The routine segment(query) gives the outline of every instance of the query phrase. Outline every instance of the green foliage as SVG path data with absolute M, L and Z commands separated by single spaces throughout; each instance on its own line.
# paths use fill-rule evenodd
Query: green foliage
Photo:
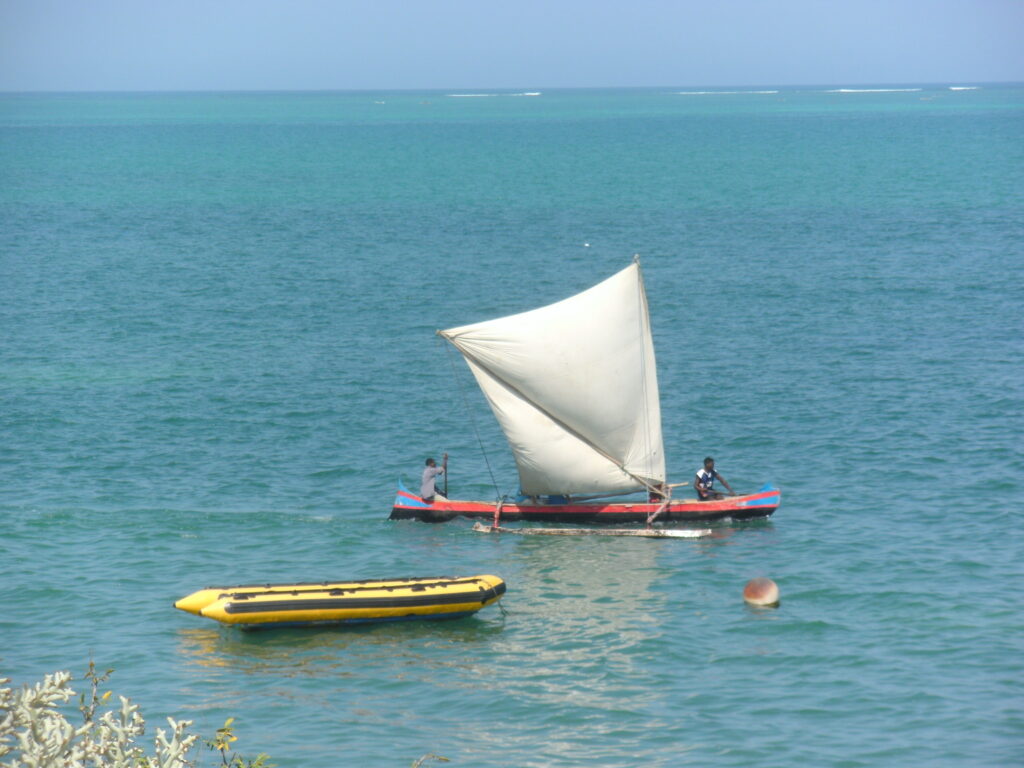
M 123 696 L 117 696 L 119 706 L 111 706 L 112 691 L 100 692 L 115 670 L 98 671 L 91 660 L 84 677 L 90 688 L 77 696 L 83 723 L 75 727 L 58 709 L 77 694 L 71 687 L 72 677 L 66 670 L 47 675 L 41 682 L 13 690 L 8 678 L 0 678 L 0 768 L 195 768 L 199 764 L 189 756 L 197 744 L 198 736 L 187 732 L 193 722 L 168 719 L 169 731 L 157 729 L 150 756 L 138 742 L 145 732 L 145 722 L 136 705 Z M 205 744 L 219 758 L 213 768 L 275 768 L 263 752 L 251 759 L 231 750 L 237 739 L 233 728 L 234 718 L 229 718 Z M 420 768 L 426 761 L 451 762 L 447 758 L 429 752 L 412 763 L 413 768 Z
M 123 696 L 118 696 L 119 706 L 110 706 L 112 691 L 99 692 L 114 670 L 98 673 L 92 661 L 84 677 L 89 683 L 89 692 L 79 695 L 79 708 L 84 722 L 75 727 L 58 709 L 74 697 L 71 673 L 64 671 L 46 675 L 41 682 L 15 690 L 8 686 L 10 679 L 0 678 L 0 768 L 194 768 L 198 764 L 189 757 L 199 737 L 187 732 L 193 722 L 168 719 L 169 731 L 158 727 L 153 743 L 153 753 L 148 755 L 138 741 L 144 734 L 145 722 L 136 705 Z M 273 768 L 264 753 L 251 760 L 236 753 L 229 754 L 231 744 L 238 739 L 233 733 L 231 717 L 207 745 L 219 754 L 221 766 L 231 768 Z
M 269 756 L 262 752 L 254 760 L 248 760 L 234 752 L 228 756 L 231 744 L 238 739 L 233 732 L 232 725 L 234 717 L 227 719 L 222 727 L 218 729 L 214 738 L 206 741 L 207 747 L 220 753 L 221 765 L 227 768 L 273 768 L 273 764 L 268 762 Z

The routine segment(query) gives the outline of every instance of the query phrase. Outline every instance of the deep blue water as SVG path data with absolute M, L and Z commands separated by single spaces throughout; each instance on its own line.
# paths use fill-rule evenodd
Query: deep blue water
M 402 766 L 431 751 L 459 766 L 1006 766 L 1024 762 L 1024 623 L 1017 594 L 1024 574 L 1020 505 L 1024 489 L 1024 87 L 922 88 L 912 91 L 833 93 L 821 87 L 759 94 L 682 94 L 666 90 L 572 91 L 462 98 L 436 93 L 0 95 L 0 673 L 22 684 L 56 669 L 116 668 L 111 687 L 139 702 L 150 724 L 187 716 L 207 735 L 233 715 L 241 749 L 284 766 Z M 783 489 L 783 505 L 771 521 L 717 526 L 714 539 L 668 541 L 478 536 L 463 521 L 439 526 L 387 521 L 397 477 L 416 478 L 424 456 L 450 452 L 452 495 L 485 498 L 516 488 L 513 460 L 469 374 L 432 332 L 557 301 L 623 268 L 640 253 L 652 312 L 670 479 L 687 481 L 709 452 L 734 488 L 748 491 L 771 479 Z M 208 584 L 418 575 L 497 573 L 510 585 L 502 606 L 459 621 L 242 634 L 170 608 L 175 599 Z M 778 610 L 745 607 L 742 586 L 753 576 L 772 576 L 783 593 Z

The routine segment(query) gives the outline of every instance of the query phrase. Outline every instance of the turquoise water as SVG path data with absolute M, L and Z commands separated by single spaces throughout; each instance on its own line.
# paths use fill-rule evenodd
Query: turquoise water
M 243 752 L 268 752 L 279 766 L 402 766 L 431 751 L 459 766 L 1004 766 L 1024 762 L 1024 624 L 1017 595 L 1022 582 L 1024 213 L 1024 88 L 1003 85 L 962 92 L 927 85 L 912 91 L 837 93 L 817 87 L 764 94 L 681 94 L 667 90 L 569 91 L 463 98 L 434 93 L 0 95 L 0 671 L 21 684 L 58 668 L 116 667 L 112 688 L 138 701 L 152 726 L 168 715 L 191 718 L 207 735 L 232 715 Z M 770 521 L 716 526 L 714 539 L 695 541 L 484 537 L 462 522 L 436 526 L 387 520 L 397 478 L 415 479 L 426 455 L 450 452 L 452 495 L 485 498 L 516 489 L 514 466 L 480 393 L 432 331 L 560 300 L 642 257 L 652 314 L 670 475 L 687 481 L 707 453 L 738 491 L 775 481 L 784 504 Z M 503 603 L 464 621 L 240 634 L 170 608 L 172 601 L 206 584 L 496 572 L 510 585 Z M 770 575 L 783 592 L 778 610 L 751 610 L 740 599 L 744 583 Z

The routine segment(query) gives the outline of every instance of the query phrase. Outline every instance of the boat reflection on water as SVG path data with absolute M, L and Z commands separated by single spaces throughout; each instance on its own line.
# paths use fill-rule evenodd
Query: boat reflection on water
M 627 749 L 644 756 L 654 745 L 677 754 L 692 747 L 692 721 L 681 726 L 679 690 L 691 694 L 694 686 L 665 680 L 707 679 L 710 649 L 706 646 L 712 578 L 722 579 L 718 551 L 770 531 L 765 524 L 720 525 L 705 539 L 644 539 L 478 535 L 466 521 L 464 531 L 445 528 L 449 556 L 459 558 L 462 546 L 471 546 L 472 556 L 506 579 L 505 613 L 495 609 L 462 619 L 322 628 L 286 628 L 249 632 L 220 626 L 180 628 L 176 633 L 180 691 L 199 720 L 212 712 L 244 715 L 266 731 L 260 733 L 282 751 L 337 749 L 338 733 L 356 733 L 375 744 L 392 743 L 410 755 L 424 743 L 462 764 L 484 765 L 499 753 L 506 764 L 538 764 L 538 748 L 551 764 L 606 764 Z M 469 717 L 515 725 L 473 731 L 473 739 L 437 745 L 436 734 L 462 733 Z M 301 744 L 288 746 L 274 729 L 298 710 L 307 713 Z
M 658 637 L 659 616 L 680 607 L 664 585 L 701 560 L 716 557 L 720 547 L 733 545 L 733 536 L 772 532 L 773 522 L 768 520 L 712 525 L 712 535 L 699 539 L 638 539 L 575 537 L 525 537 L 501 535 L 480 539 L 480 546 L 493 545 L 495 570 L 508 573 L 510 585 L 506 599 L 488 611 L 460 619 L 316 627 L 273 628 L 250 632 L 231 627 L 182 627 L 176 631 L 178 657 L 188 666 L 281 677 L 317 676 L 326 673 L 355 679 L 365 674 L 365 668 L 385 664 L 397 670 L 407 668 L 421 675 L 454 665 L 463 667 L 479 654 L 483 663 L 514 658 L 530 659 L 531 668 L 554 667 L 594 655 L 595 647 L 626 671 L 634 661 L 629 649 Z
M 178 629 L 177 633 L 177 653 L 186 664 L 212 669 L 228 669 L 244 673 L 285 677 L 318 676 L 328 672 L 337 677 L 360 677 L 365 666 L 383 663 L 396 667 L 434 668 L 445 665 L 444 646 L 485 644 L 504 630 L 504 613 L 495 611 L 483 617 L 475 616 L 452 620 L 401 622 L 315 628 L 278 628 L 249 632 L 227 627 Z
M 708 523 L 708 527 L 711 531 L 710 535 L 693 541 L 694 546 L 693 551 L 710 558 L 717 557 L 722 546 L 732 546 L 739 543 L 749 546 L 751 537 L 758 537 L 772 534 L 775 529 L 775 522 L 770 518 L 758 518 L 736 522 L 730 519 Z M 740 539 L 733 539 L 737 535 L 741 535 Z
M 493 652 L 514 668 L 529 670 L 530 674 L 508 675 L 497 681 L 505 694 L 557 708 L 569 702 L 597 709 L 620 710 L 642 709 L 657 695 L 654 688 L 637 687 L 626 683 L 637 674 L 636 662 L 660 633 L 658 616 L 668 609 L 665 594 L 656 585 L 668 575 L 662 554 L 674 549 L 709 546 L 694 540 L 662 540 L 574 537 L 512 537 L 511 557 L 517 562 L 516 602 L 508 604 L 514 629 L 494 638 Z M 580 686 L 578 680 L 598 680 L 608 684 Z

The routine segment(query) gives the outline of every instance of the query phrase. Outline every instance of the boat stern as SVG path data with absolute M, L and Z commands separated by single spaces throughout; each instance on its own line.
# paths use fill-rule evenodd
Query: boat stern
M 401 479 L 398 480 L 398 488 L 394 504 L 396 506 L 411 507 L 425 509 L 429 509 L 432 505 L 426 502 L 420 497 L 407 489 Z
M 438 493 L 434 503 L 427 503 L 420 497 L 407 489 L 399 479 L 398 488 L 390 517 L 391 520 L 413 519 L 425 522 L 446 522 L 458 516 L 459 512 L 453 510 L 453 504 Z
M 734 517 L 750 517 L 767 516 L 773 513 L 781 503 L 781 490 L 769 482 L 755 493 L 736 500 L 736 505 L 741 512 Z

